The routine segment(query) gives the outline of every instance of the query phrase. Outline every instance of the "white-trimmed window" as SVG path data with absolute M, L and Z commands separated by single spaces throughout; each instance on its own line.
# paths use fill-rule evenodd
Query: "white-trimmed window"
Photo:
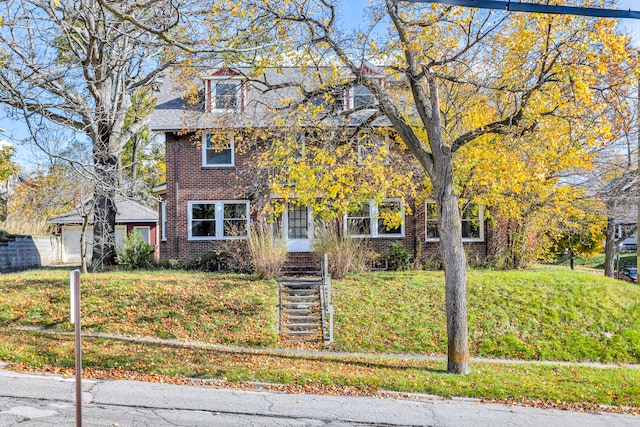
M 363 130 L 358 133 L 357 149 L 358 163 L 360 166 L 374 163 L 378 160 L 382 160 L 385 165 L 389 164 L 389 160 L 387 155 L 389 151 L 388 142 L 386 136 L 378 134 L 371 130 Z M 385 154 L 384 159 L 379 159 L 381 156 L 383 149 Z
M 167 202 L 164 201 L 160 202 L 161 210 L 161 241 L 166 241 L 167 239 L 167 208 L 166 203 Z
M 426 235 L 426 241 L 439 241 L 439 236 L 437 220 L 437 210 L 436 203 L 427 201 L 425 205 L 425 213 Z
M 466 242 L 480 242 L 484 241 L 484 207 L 475 203 L 466 203 L 461 213 L 462 229 L 462 239 Z M 435 202 L 427 201 L 425 207 L 426 241 L 439 241 L 437 222 L 437 212 Z
M 202 150 L 202 167 L 233 167 L 235 161 L 234 148 L 234 138 L 232 134 L 228 136 L 229 140 L 228 145 L 221 148 L 219 142 L 216 141 L 214 135 L 208 134 L 203 135 Z
M 355 211 L 348 213 L 346 221 L 347 231 L 350 234 L 356 236 L 367 236 L 371 235 L 371 203 L 366 203 L 362 205 Z
M 211 112 L 229 112 L 238 111 L 241 109 L 242 101 L 242 85 L 240 79 L 228 79 L 212 79 L 207 81 L 208 89 L 208 104 Z
M 377 234 L 380 236 L 404 236 L 404 212 L 400 200 L 386 200 L 377 206 L 376 216 L 377 218 Z M 388 225 L 388 219 L 387 215 L 401 215 L 401 225 L 392 226 Z
M 352 237 L 404 237 L 404 226 L 405 222 L 404 211 L 401 201 L 397 199 L 388 199 L 379 204 L 372 200 L 358 207 L 357 210 L 347 213 L 345 220 L 345 233 L 350 233 Z M 396 226 L 389 226 L 392 217 L 400 214 L 401 223 Z
M 188 203 L 189 240 L 208 240 L 242 238 L 246 238 L 248 232 L 249 222 L 249 201 L 192 201 Z
M 145 243 L 150 244 L 150 227 L 148 226 L 134 226 L 133 228 L 133 232 L 139 232 L 142 236 Z
M 362 85 L 358 85 L 350 89 L 349 93 L 350 103 L 350 108 L 356 108 L 369 106 L 373 106 L 378 103 L 376 99 L 372 93 L 366 86 Z

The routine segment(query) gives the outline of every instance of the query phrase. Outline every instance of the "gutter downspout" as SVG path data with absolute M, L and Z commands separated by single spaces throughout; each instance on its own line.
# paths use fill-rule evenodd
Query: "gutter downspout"
M 179 149 L 179 143 L 176 138 L 173 148 L 174 152 L 174 174 L 175 196 L 175 214 L 174 231 L 175 245 L 176 255 L 179 260 L 180 258 L 180 250 L 179 227 L 179 211 L 178 207 L 179 195 L 179 163 L 178 159 Z

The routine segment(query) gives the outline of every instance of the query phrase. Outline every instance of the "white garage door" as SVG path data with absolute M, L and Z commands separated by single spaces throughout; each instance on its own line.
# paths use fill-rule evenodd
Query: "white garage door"
M 68 263 L 77 263 L 81 262 L 80 249 L 81 226 L 63 226 L 62 231 L 63 253 L 63 262 Z M 126 234 L 126 226 L 116 226 L 115 234 L 117 247 L 123 240 Z M 90 260 L 92 253 L 93 234 L 91 226 L 86 233 L 86 239 L 88 246 L 87 251 L 87 255 Z

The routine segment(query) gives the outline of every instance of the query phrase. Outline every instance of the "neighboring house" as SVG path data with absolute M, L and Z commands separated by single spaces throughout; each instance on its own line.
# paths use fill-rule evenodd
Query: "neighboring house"
M 115 201 L 117 210 L 115 231 L 116 245 L 124 240 L 125 236 L 134 231 L 140 232 L 146 242 L 154 246 L 155 256 L 159 256 L 158 237 L 158 213 L 152 209 L 121 196 L 117 196 Z M 81 261 L 80 246 L 80 240 L 83 220 L 79 213 L 84 211 L 81 209 L 76 209 L 51 219 L 47 223 L 56 224 L 56 234 L 61 236 L 62 262 L 68 263 Z M 90 259 L 92 253 L 91 244 L 93 240 L 92 236 L 93 212 L 88 216 L 89 222 L 86 233 L 86 239 L 88 246 L 87 254 Z M 85 207 L 91 202 L 91 198 L 83 203 Z
M 29 179 L 27 175 L 23 173 L 19 173 L 18 175 L 14 175 L 10 177 L 4 182 L 0 184 L 0 199 L 9 200 L 14 194 L 17 187 Z
M 637 177 L 630 174 L 626 174 L 619 178 L 616 178 L 607 183 L 600 192 L 600 196 L 604 199 L 606 207 L 606 213 L 609 221 L 613 223 L 615 232 L 614 237 L 618 244 L 618 251 L 625 252 L 635 252 L 637 249 L 637 225 L 638 215 L 637 192 Z
M 231 130 L 242 133 L 244 140 L 250 139 L 254 130 L 276 125 L 269 107 L 280 106 L 280 101 L 296 94 L 283 89 L 276 93 L 260 91 L 260 83 L 251 82 L 233 69 L 214 69 L 203 71 L 198 81 L 201 102 L 197 105 L 187 102 L 184 94 L 193 93 L 176 81 L 166 78 L 157 95 L 157 104 L 150 121 L 151 130 L 166 134 L 166 183 L 155 190 L 160 196 L 160 257 L 166 259 L 191 260 L 211 250 L 219 249 L 222 242 L 232 239 L 244 239 L 252 222 L 261 214 L 263 195 L 256 192 L 254 182 L 247 177 L 256 173 L 250 150 L 239 150 L 233 135 L 229 135 L 227 146 L 213 148 L 210 136 Z M 397 242 L 415 255 L 421 253 L 424 258 L 439 258 L 435 203 L 409 201 L 412 214 L 407 214 L 399 199 L 388 199 L 379 204 L 373 201 L 344 217 L 343 223 L 355 232 L 354 238 L 367 238 L 372 249 L 381 254 L 386 253 L 391 242 Z M 289 204 L 278 222 L 292 259 L 301 258 L 301 254 L 312 251 L 315 222 L 310 207 Z M 483 207 L 470 204 L 463 212 L 463 237 L 468 254 L 486 257 L 489 248 Z M 364 107 L 377 102 L 365 86 L 357 85 L 334 95 L 334 109 L 343 110 Z M 265 70 L 265 78 L 276 84 L 305 77 L 298 68 Z M 394 228 L 386 227 L 379 214 L 386 210 L 401 210 L 403 224 Z M 359 113 L 349 116 L 347 125 L 355 129 L 371 116 L 371 112 L 363 108 Z M 389 125 L 385 118 L 378 118 L 370 122 L 372 127 Z M 379 78 L 385 77 L 372 67 L 364 71 Z M 366 148 L 358 146 L 358 155 L 367 155 Z
M 631 236 L 624 239 L 618 246 L 620 252 L 625 252 L 625 253 L 637 251 L 637 231 L 634 231 Z M 637 221 L 629 221 L 627 222 L 618 222 L 616 228 L 616 232 L 615 236 L 617 240 L 618 239 L 623 236 L 623 231 L 628 228 L 637 229 Z

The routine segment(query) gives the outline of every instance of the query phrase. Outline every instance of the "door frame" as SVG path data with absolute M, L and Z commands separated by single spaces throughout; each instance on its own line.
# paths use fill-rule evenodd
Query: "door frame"
M 291 205 L 287 203 L 286 208 L 283 213 L 283 217 L 282 238 L 287 242 L 287 252 L 312 252 L 312 241 L 314 230 L 312 211 L 310 207 L 302 207 L 306 209 L 307 217 L 307 239 L 293 239 L 289 238 L 289 212 L 290 208 L 300 208 L 302 206 L 295 205 Z

